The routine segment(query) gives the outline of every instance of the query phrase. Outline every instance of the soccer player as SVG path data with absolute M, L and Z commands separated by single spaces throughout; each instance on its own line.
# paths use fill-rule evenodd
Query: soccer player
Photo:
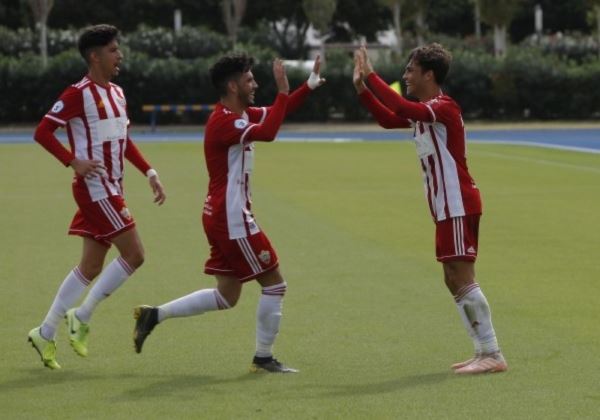
M 474 344 L 476 354 L 471 359 L 451 366 L 457 374 L 489 373 L 507 371 L 507 365 L 499 347 L 492 323 L 489 305 L 475 278 L 474 266 L 478 250 L 478 230 L 482 207 L 479 191 L 467 168 L 465 132 L 460 107 L 454 100 L 442 92 L 441 87 L 449 70 L 451 55 L 441 45 L 435 43 L 414 49 L 411 53 L 403 77 L 406 83 L 408 95 L 417 98 L 418 103 L 407 100 L 390 88 L 374 71 L 364 46 L 356 52 L 353 80 L 355 88 L 363 105 L 368 108 L 380 125 L 385 128 L 413 128 L 417 151 L 424 177 L 426 197 L 436 228 L 436 259 L 442 263 L 445 283 L 454 298 L 461 318 Z
M 169 318 L 197 315 L 210 311 L 230 309 L 236 305 L 241 293 L 243 283 L 255 279 L 263 287 L 257 310 L 256 351 L 251 368 L 252 372 L 273 372 L 292 373 L 298 370 L 283 365 L 273 357 L 273 344 L 278 333 L 282 314 L 282 301 L 287 289 L 287 285 L 278 267 L 278 257 L 269 240 L 257 223 L 251 209 L 250 179 L 253 169 L 254 141 L 274 141 L 285 116 L 298 108 L 310 92 L 325 82 L 320 76 L 320 62 L 317 56 L 310 78 L 291 94 L 284 66 L 277 58 L 273 63 L 273 72 L 278 91 L 275 101 L 271 107 L 253 107 L 257 85 L 252 72 L 253 58 L 243 54 L 231 54 L 221 58 L 209 69 L 212 83 L 220 95 L 220 100 L 207 122 L 204 139 L 204 153 L 209 176 L 208 193 L 203 208 L 203 226 L 210 248 L 210 255 L 205 264 L 205 273 L 216 277 L 216 288 L 200 290 L 157 307 L 143 306 L 135 308 L 134 346 L 137 352 L 141 352 L 144 341 L 156 325 Z
M 44 365 L 51 369 L 61 368 L 56 359 L 56 329 L 61 319 L 66 317 L 70 343 L 77 354 L 83 357 L 88 355 L 87 342 L 91 316 L 98 303 L 108 297 L 129 278 L 144 261 L 144 251 L 131 214 L 123 198 L 124 157 L 148 177 L 154 196 L 154 202 L 161 206 L 166 197 L 157 173 L 147 162 L 129 136 L 126 100 L 122 89 L 110 81 L 118 75 L 123 56 L 119 48 L 117 28 L 107 25 L 97 25 L 85 29 L 79 38 L 78 47 L 88 66 L 88 73 L 79 82 L 68 87 L 40 122 L 33 137 L 65 166 L 70 166 L 74 172 L 72 190 L 78 209 L 70 225 L 69 234 L 83 237 L 83 249 L 80 262 L 65 278 L 42 324 L 29 332 L 29 340 L 40 355 Z M 113 243 L 121 254 L 102 270 L 107 252 Z M 70 151 L 61 144 L 54 133 L 60 127 L 66 127 Z M 72 308 L 98 273 L 99 277 L 80 307 Z

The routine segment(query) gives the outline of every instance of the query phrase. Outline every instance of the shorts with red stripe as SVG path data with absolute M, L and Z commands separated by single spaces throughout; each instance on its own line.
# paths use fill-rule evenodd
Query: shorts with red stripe
M 73 194 L 76 202 L 79 208 L 72 220 L 68 234 L 91 238 L 104 245 L 110 248 L 111 244 L 110 239 L 122 233 L 135 227 L 135 222 L 128 209 L 123 197 L 118 195 L 109 197 L 96 201 L 92 201 L 86 189 L 75 185 L 73 187 Z
M 229 239 L 228 233 L 218 230 L 205 230 L 210 246 L 210 256 L 205 264 L 205 273 L 211 275 L 221 275 L 232 276 L 238 278 L 240 282 L 245 282 L 253 279 L 278 267 L 278 257 L 269 240 L 265 234 L 261 231 L 245 238 Z
M 450 218 L 436 223 L 436 256 L 438 261 L 442 262 L 457 261 L 469 261 L 474 262 L 477 257 L 479 228 L 480 214 Z

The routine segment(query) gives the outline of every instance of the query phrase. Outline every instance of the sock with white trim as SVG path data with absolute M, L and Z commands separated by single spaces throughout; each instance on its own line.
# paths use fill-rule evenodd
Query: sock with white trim
M 466 286 L 459 290 L 455 298 L 459 312 L 466 328 L 474 343 L 476 353 L 490 354 L 498 352 L 499 348 L 496 336 L 491 319 L 491 313 L 488 302 L 477 283 L 473 283 Z
M 107 298 L 117 289 L 132 275 L 135 270 L 130 267 L 122 257 L 117 257 L 109 264 L 105 268 L 100 275 L 98 279 L 86 297 L 82 305 L 76 310 L 75 314 L 80 321 L 87 324 L 91 318 L 92 314 L 99 302 Z
M 158 323 L 166 319 L 178 317 L 185 317 L 202 314 L 209 311 L 229 309 L 230 305 L 217 289 L 204 289 L 192 293 L 169 302 L 158 307 Z
M 42 324 L 40 333 L 42 337 L 48 340 L 54 340 L 56 334 L 56 330 L 58 325 L 64 317 L 67 311 L 74 306 L 74 305 L 82 295 L 90 281 L 83 276 L 78 267 L 75 267 L 66 277 L 63 281 L 45 318 Z
M 287 283 L 283 282 L 275 285 L 263 288 L 257 310 L 256 347 L 256 357 L 271 357 L 273 354 L 273 345 L 279 330 L 282 313 L 283 298 L 287 289 Z

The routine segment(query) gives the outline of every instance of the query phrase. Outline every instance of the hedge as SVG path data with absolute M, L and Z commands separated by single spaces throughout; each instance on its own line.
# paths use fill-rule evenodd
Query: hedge
M 579 64 L 561 60 L 554 56 L 543 55 L 536 49 L 513 49 L 504 60 L 497 60 L 487 54 L 474 51 L 458 51 L 454 53 L 454 61 L 445 89 L 461 105 L 465 118 L 503 119 L 518 119 L 527 116 L 537 119 L 567 118 L 582 119 L 598 117 L 600 112 L 600 60 Z M 175 58 L 152 58 L 140 52 L 127 52 L 121 74 L 116 81 L 126 90 L 131 118 L 137 122 L 147 122 L 149 117 L 140 110 L 144 103 L 214 103 L 216 96 L 208 77 L 208 68 L 216 57 L 183 60 Z M 84 75 L 86 68 L 75 50 L 71 50 L 50 58 L 48 68 L 42 69 L 39 57 L 29 54 L 19 58 L 0 56 L 0 123 L 35 122 L 46 112 L 64 88 Z M 328 56 L 324 73 L 328 83 L 311 97 L 308 104 L 290 118 L 296 121 L 318 121 L 334 118 L 349 120 L 367 119 L 367 113 L 359 104 L 351 82 L 352 61 L 348 52 L 332 51 Z M 271 73 L 270 59 L 273 55 L 272 51 L 254 46 L 246 46 L 260 61 L 253 71 L 260 86 L 257 92 L 257 104 L 266 104 L 271 102 L 276 92 Z M 385 81 L 392 82 L 401 78 L 404 63 L 375 65 Z M 205 118 L 197 115 L 178 116 L 161 116 L 161 122 L 175 121 L 200 122 Z M 293 68 L 289 72 L 290 83 L 293 88 L 303 82 L 308 75 L 302 71 Z

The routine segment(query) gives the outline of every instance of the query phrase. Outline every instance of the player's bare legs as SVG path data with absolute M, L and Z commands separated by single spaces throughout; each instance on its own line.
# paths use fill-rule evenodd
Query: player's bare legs
M 90 238 L 84 236 L 83 241 L 82 256 L 79 265 L 79 269 L 86 279 L 93 280 L 101 273 L 106 256 L 109 250 L 108 246 Z
M 99 302 L 105 299 L 124 283 L 127 278 L 143 263 L 143 249 L 137 230 L 133 228 L 118 235 L 112 240 L 122 254 L 110 263 L 102 270 L 109 247 L 104 244 L 85 237 L 82 256 L 79 268 L 85 278 L 92 279 L 100 274 L 99 278 L 91 289 L 80 307 L 71 309 L 66 312 L 66 317 L 70 343 L 77 354 L 83 357 L 88 355 L 87 342 L 89 331 L 89 324 L 92 314 Z
M 234 307 L 238 301 L 241 294 L 242 288 L 242 284 L 237 277 L 230 276 L 216 275 L 215 277 L 217 281 L 217 289 L 220 294 L 228 304 L 230 307 Z
M 458 310 L 465 327 L 474 344 L 475 356 L 464 362 L 457 363 L 452 366 L 456 373 L 462 374 L 506 371 L 507 367 L 506 363 L 500 351 L 492 323 L 489 305 L 479 286 L 475 281 L 475 275 L 474 262 L 457 260 L 448 262 L 443 264 L 445 282 L 448 288 L 455 298 Z
M 98 303 L 109 296 L 124 283 L 127 278 L 132 275 L 137 268 L 143 264 L 144 258 L 144 252 L 141 240 L 135 227 L 122 233 L 111 239 L 111 241 L 117 248 L 121 255 L 116 258 L 105 267 L 100 276 L 86 297 L 82 305 L 75 311 L 75 315 L 80 322 L 87 324 L 91 318 L 93 312 Z M 98 270 L 99 263 L 103 262 L 107 251 L 106 246 L 103 255 L 99 245 L 92 247 L 92 256 L 86 262 L 87 264 L 86 269 L 93 273 Z

